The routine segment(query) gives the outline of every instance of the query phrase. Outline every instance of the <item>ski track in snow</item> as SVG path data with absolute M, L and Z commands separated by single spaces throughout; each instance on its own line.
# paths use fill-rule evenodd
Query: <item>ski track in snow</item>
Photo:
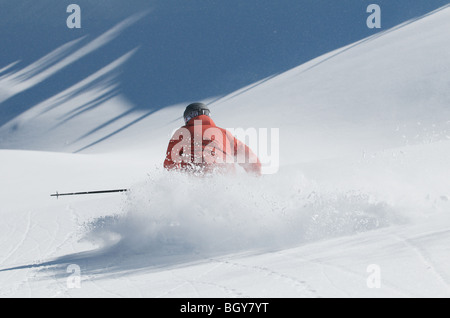
M 167 292 L 163 297 L 169 296 L 178 289 L 187 284 L 190 285 L 195 292 L 197 297 L 202 297 L 202 293 L 197 289 L 197 285 L 205 286 L 209 286 L 219 290 L 223 291 L 227 297 L 240 298 L 246 298 L 250 296 L 234 288 L 218 283 L 211 281 L 205 281 L 201 280 L 201 278 L 214 271 L 219 268 L 223 264 L 218 264 L 218 266 L 214 266 L 200 275 L 192 279 L 188 279 L 176 274 L 173 270 L 171 273 L 177 280 L 181 280 L 183 282 L 174 288 Z
M 195 293 L 197 297 L 203 297 L 199 291 L 196 286 L 197 285 L 210 286 L 223 291 L 231 297 L 250 297 L 243 293 L 233 288 L 217 283 L 209 281 L 202 281 L 201 278 L 205 276 L 214 271 L 223 265 L 219 263 L 213 266 L 209 269 L 200 273 L 193 278 L 187 278 L 177 273 L 173 270 L 170 271 L 171 276 L 175 278 L 175 281 L 180 281 L 180 283 L 159 295 L 155 298 L 161 298 L 170 297 L 174 294 L 180 289 L 187 285 L 191 286 Z
M 322 274 L 325 279 L 337 290 L 348 297 L 350 297 L 350 293 L 342 287 L 339 287 L 330 276 L 324 270 L 328 269 L 332 271 L 337 271 L 341 273 L 340 278 L 342 274 L 355 278 L 361 281 L 366 281 L 368 275 L 350 270 L 346 267 L 334 264 L 325 263 L 323 261 L 307 259 L 301 256 L 288 254 L 284 256 L 293 258 L 307 264 L 313 265 L 315 267 L 319 267 Z M 411 297 L 411 293 L 408 292 L 403 289 L 388 282 L 383 281 L 383 287 L 387 287 L 393 291 L 406 297 Z
M 298 279 L 298 278 L 288 275 L 269 267 L 256 265 L 248 265 L 228 260 L 215 259 L 211 259 L 211 261 L 230 266 L 235 267 L 242 268 L 248 270 L 252 273 L 262 273 L 262 279 L 269 277 L 276 280 L 281 280 L 285 282 L 289 285 L 293 287 L 297 290 L 298 294 L 292 296 L 305 297 L 317 297 L 317 291 L 312 288 L 306 281 Z
M 32 223 L 31 220 L 32 211 L 29 211 L 27 214 L 26 220 L 27 220 L 26 226 L 22 236 L 20 240 L 15 246 L 6 256 L 2 261 L 2 265 L 3 264 L 19 250 L 22 245 L 23 247 L 23 245 L 27 238 L 28 238 Z
M 438 282 L 450 293 L 450 282 L 446 274 L 438 269 L 438 267 L 424 248 L 420 247 L 420 243 L 416 243 L 415 241 L 420 242 L 421 238 L 428 235 L 434 235 L 445 234 L 450 232 L 450 230 L 444 230 L 439 232 L 432 232 L 425 234 L 419 236 L 414 238 L 405 238 L 399 235 L 393 234 L 390 235 L 406 246 L 415 253 L 418 258 L 423 264 L 427 270 L 431 271 Z

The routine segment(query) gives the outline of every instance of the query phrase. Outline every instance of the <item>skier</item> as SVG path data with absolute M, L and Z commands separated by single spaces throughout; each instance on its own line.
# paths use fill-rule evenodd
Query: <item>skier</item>
M 175 170 L 188 171 L 201 174 L 213 172 L 230 173 L 235 173 L 235 163 L 239 164 L 248 173 L 256 175 L 261 175 L 261 164 L 258 158 L 249 147 L 237 139 L 228 131 L 215 125 L 214 121 L 210 117 L 210 110 L 204 103 L 194 103 L 187 106 L 184 113 L 185 126 L 181 127 L 175 132 L 168 145 L 164 166 L 168 170 Z

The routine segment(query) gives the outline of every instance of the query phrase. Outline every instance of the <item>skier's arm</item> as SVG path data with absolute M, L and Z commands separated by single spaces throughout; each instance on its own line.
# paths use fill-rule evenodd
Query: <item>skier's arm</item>
M 168 170 L 179 169 L 180 167 L 180 163 L 174 162 L 172 158 L 172 151 L 174 147 L 179 141 L 175 139 L 174 140 L 173 136 L 169 142 L 168 147 L 166 153 L 166 157 L 164 161 L 164 168 Z
M 237 160 L 238 164 L 248 173 L 254 174 L 260 176 L 261 174 L 261 162 L 257 156 L 247 145 L 236 138 L 232 137 L 234 141 L 234 155 Z

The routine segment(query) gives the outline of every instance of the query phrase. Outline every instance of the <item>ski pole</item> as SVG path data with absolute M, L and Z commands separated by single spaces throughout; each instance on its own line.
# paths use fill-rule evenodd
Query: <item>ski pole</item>
M 50 195 L 51 197 L 55 197 L 58 198 L 61 196 L 70 196 L 85 195 L 98 194 L 109 193 L 113 193 L 126 192 L 130 190 L 126 189 L 118 189 L 116 190 L 109 190 L 91 191 L 76 192 L 70 193 L 58 193 L 56 190 L 56 193 Z

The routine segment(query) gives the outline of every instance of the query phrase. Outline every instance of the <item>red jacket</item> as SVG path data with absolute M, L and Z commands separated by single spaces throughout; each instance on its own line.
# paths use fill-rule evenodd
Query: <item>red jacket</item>
M 244 168 L 247 172 L 261 175 L 261 164 L 259 160 L 249 147 L 234 137 L 231 133 L 224 129 L 217 127 L 211 118 L 205 115 L 201 115 L 190 120 L 187 124 L 176 131 L 170 141 L 168 146 L 164 163 L 164 167 L 169 170 L 191 170 L 204 172 L 221 171 L 227 172 L 234 171 L 234 164 L 238 164 Z

